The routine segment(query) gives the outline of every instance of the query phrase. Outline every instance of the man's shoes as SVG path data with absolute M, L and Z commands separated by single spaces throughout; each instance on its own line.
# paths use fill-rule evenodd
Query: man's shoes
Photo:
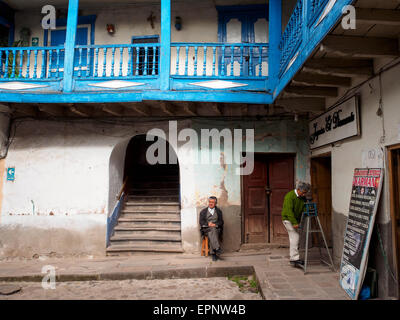
M 212 254 L 212 261 L 217 261 L 218 259 L 218 258 L 216 254 Z
M 222 254 L 222 250 L 223 249 L 219 248 L 215 250 L 215 253 L 218 255 Z
M 293 266 L 297 266 L 301 265 L 302 266 L 304 265 L 304 261 L 299 259 L 300 260 L 296 260 L 290 261 L 290 264 Z

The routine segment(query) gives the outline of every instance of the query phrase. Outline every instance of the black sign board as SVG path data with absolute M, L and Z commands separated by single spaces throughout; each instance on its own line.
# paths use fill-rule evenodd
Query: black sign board
M 340 272 L 340 283 L 342 287 L 352 299 L 357 299 L 359 294 L 365 273 L 367 261 L 369 244 L 372 233 L 382 185 L 383 169 L 355 169 L 353 178 L 352 191 L 347 225 L 344 240 L 344 244 Z

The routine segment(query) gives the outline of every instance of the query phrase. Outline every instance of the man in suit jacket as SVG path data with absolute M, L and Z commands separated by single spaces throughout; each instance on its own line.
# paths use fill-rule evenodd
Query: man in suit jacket
M 220 237 L 222 234 L 224 221 L 223 220 L 222 211 L 216 206 L 217 202 L 217 197 L 211 196 L 208 200 L 208 207 L 201 210 L 199 218 L 199 222 L 201 229 L 202 235 L 207 235 L 209 240 L 210 250 L 212 256 L 212 260 L 216 261 L 221 253 Z

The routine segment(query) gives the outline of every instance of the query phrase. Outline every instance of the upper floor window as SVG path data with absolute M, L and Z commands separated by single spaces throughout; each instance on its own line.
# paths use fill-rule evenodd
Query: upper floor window
M 133 53 L 133 62 L 134 70 L 138 70 L 138 75 L 159 75 L 159 47 L 155 47 L 149 46 L 146 51 L 145 47 L 139 47 L 139 49 L 134 48 Z M 132 44 L 138 44 L 159 43 L 159 38 L 158 34 L 153 36 L 136 36 L 132 37 Z

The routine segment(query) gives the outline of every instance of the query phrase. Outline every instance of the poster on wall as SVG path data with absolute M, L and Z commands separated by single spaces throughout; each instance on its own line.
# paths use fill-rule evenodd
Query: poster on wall
M 355 169 L 353 178 L 349 212 L 344 239 L 344 244 L 340 269 L 340 285 L 352 299 L 356 300 L 360 292 L 364 277 L 367 265 L 369 245 L 373 229 L 378 204 L 382 187 L 383 169 L 379 168 L 375 169 Z
M 353 97 L 332 108 L 309 122 L 309 136 L 310 148 L 313 149 L 329 144 L 348 138 L 360 135 L 360 130 L 358 96 L 353 96 Z

